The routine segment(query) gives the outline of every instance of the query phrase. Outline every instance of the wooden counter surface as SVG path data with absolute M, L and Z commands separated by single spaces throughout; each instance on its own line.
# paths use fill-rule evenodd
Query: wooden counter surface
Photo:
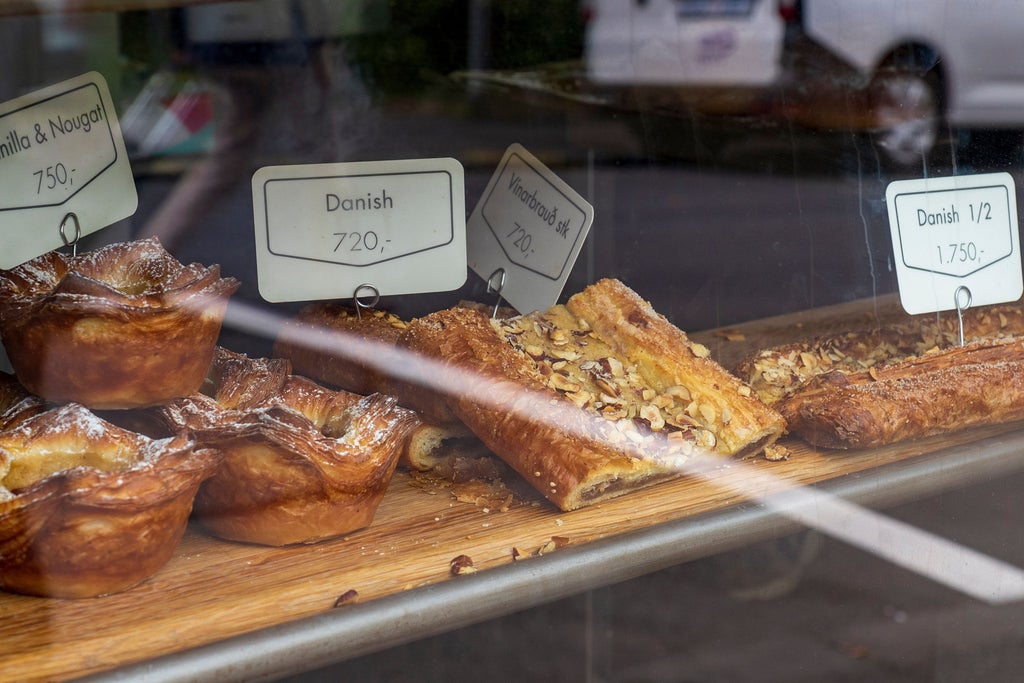
M 515 565 L 510 571 L 523 571 L 567 549 L 628 537 L 630 533 L 681 520 L 722 513 L 780 488 L 832 481 L 899 462 L 925 459 L 952 447 L 1003 434 L 1020 435 L 1021 425 L 1006 425 L 863 452 L 823 453 L 791 438 L 785 442 L 793 453 L 787 461 L 769 462 L 762 459 L 723 465 L 711 480 L 691 475 L 571 513 L 560 512 L 537 495 L 518 498 L 504 511 L 467 500 L 466 489 L 454 489 L 398 472 L 370 527 L 344 538 L 309 546 L 272 548 L 224 542 L 207 536 L 200 527 L 190 528 L 173 559 L 151 579 L 124 593 L 96 599 L 62 600 L 0 594 L 0 635 L 5 643 L 0 657 L 0 677 L 4 680 L 50 680 L 106 671 L 264 629 L 329 613 L 336 617 L 350 607 L 334 607 L 338 597 L 356 590 L 360 609 L 381 598 L 417 594 L 423 587 L 486 577 L 489 570 Z M 741 327 L 748 340 L 799 333 L 782 318 Z M 479 572 L 472 577 L 451 576 L 450 561 L 458 555 L 469 555 Z M 723 347 L 733 343 L 711 333 L 696 336 L 724 356 L 735 356 L 743 349 Z M 716 550 L 691 549 L 694 557 Z

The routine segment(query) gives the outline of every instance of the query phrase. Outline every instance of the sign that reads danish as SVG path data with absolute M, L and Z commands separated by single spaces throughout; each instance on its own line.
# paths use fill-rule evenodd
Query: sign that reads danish
M 1023 289 L 1014 180 L 1007 172 L 961 176 L 897 181 L 887 186 L 886 197 L 902 306 L 911 314 L 951 310 L 968 300 L 974 306 L 1014 301 L 1021 297 Z
M 519 144 L 513 144 L 508 148 L 469 220 L 467 228 L 467 244 L 470 268 L 496 288 L 501 280 L 501 296 L 520 312 L 547 309 L 557 301 L 591 226 L 594 214 L 593 207 L 565 182 Z M 503 273 L 504 277 L 496 277 L 495 273 Z
M 365 284 L 382 295 L 455 290 L 466 280 L 464 172 L 462 166 L 452 158 L 263 167 L 254 174 L 252 184 L 258 283 L 262 297 L 271 302 L 350 298 Z
M 0 253 L 0 268 L 10 268 L 64 244 L 75 237 L 73 231 L 60 232 L 71 213 L 75 216 L 81 237 L 134 214 L 138 204 L 137 192 L 123 139 L 106 81 L 100 73 L 91 72 L 0 105 L 0 242 L 5 246 Z

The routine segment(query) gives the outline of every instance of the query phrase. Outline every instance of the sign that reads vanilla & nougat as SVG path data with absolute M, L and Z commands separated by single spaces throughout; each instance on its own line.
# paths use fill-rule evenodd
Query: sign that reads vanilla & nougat
M 134 214 L 138 204 L 136 187 L 108 87 L 102 74 L 91 72 L 0 105 L 0 240 L 4 247 L 0 252 L 0 267 L 9 268 L 62 245 L 76 236 L 71 232 L 61 233 L 61 226 L 73 213 L 81 237 Z

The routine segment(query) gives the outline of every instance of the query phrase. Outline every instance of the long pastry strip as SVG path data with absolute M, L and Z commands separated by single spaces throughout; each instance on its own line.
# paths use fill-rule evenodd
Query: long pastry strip
M 743 361 L 735 370 L 737 375 L 748 382 L 762 400 L 772 405 L 814 377 L 836 370 L 856 372 L 921 355 L 935 349 L 949 348 L 958 342 L 959 325 L 954 315 L 926 315 L 871 330 L 847 332 L 764 349 Z M 964 315 L 964 336 L 969 341 L 1003 338 L 1024 333 L 1024 309 L 1016 304 L 969 309 Z
M 787 420 L 790 431 L 814 445 L 829 448 L 868 448 L 970 427 L 1024 419 L 1024 337 L 976 342 L 855 373 L 832 371 L 807 382 L 775 406 Z

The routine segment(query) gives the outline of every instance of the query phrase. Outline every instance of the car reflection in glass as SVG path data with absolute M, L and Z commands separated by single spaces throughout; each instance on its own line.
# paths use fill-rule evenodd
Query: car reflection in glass
M 1020 127 L 1024 102 L 1024 13 L 1016 0 L 992 0 L 980 12 L 977 1 L 955 0 L 939 3 L 929 0 L 731 0 L 589 0 L 585 3 L 586 35 L 584 62 L 589 81 L 598 86 L 625 86 L 656 91 L 672 89 L 674 102 L 708 113 L 770 115 L 811 130 L 850 131 L 864 138 L 882 163 L 893 168 L 920 168 L 941 152 L 949 152 L 961 131 Z

